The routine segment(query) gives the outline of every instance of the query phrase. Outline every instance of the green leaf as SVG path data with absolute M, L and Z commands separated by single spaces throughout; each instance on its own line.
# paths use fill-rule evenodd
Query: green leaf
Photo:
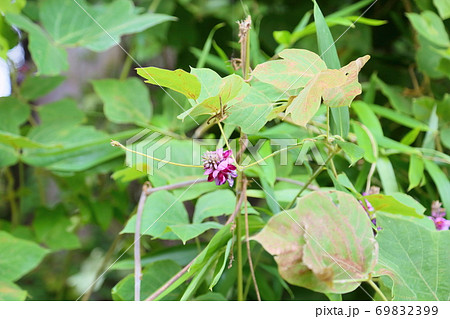
M 242 132 L 246 134 L 256 134 L 267 122 L 267 117 L 272 109 L 272 104 L 266 96 L 253 87 L 252 86 L 243 99 L 233 105 L 229 112 L 231 113 L 224 122 L 226 123 L 235 125 L 240 127 Z
M 434 5 L 437 9 L 439 14 L 443 20 L 450 18 L 450 2 L 443 0 L 445 1 L 439 0 L 433 0 L 433 3 Z
M 121 124 L 130 123 L 140 124 L 149 122 L 152 114 L 152 106 L 148 89 L 145 86 L 141 81 L 136 78 L 129 78 L 123 81 L 112 79 L 97 80 L 92 82 L 96 92 L 100 97 L 104 104 L 104 112 L 106 117 L 112 122 Z
M 82 171 L 117 157 L 123 154 L 121 150 L 110 146 L 110 140 L 128 138 L 138 133 L 139 130 L 126 131 L 112 135 L 109 135 L 90 126 L 61 126 L 56 123 L 53 125 L 42 125 L 34 127 L 29 131 L 28 138 L 33 141 L 51 146 L 58 146 L 58 148 L 38 149 L 25 149 L 23 153 L 23 161 L 28 164 L 34 166 L 44 166 L 51 170 L 70 171 L 68 172 Z
M 17 238 L 4 231 L 0 231 L 0 280 L 7 281 L 14 281 L 19 279 L 33 269 L 38 266 L 48 251 L 35 243 L 30 241 Z
M 348 157 L 349 157 L 351 166 L 364 156 L 364 149 L 353 143 L 349 142 L 340 141 L 338 140 L 337 142 L 338 144 Z
M 397 112 L 402 113 L 411 114 L 412 109 L 411 105 L 411 101 L 401 94 L 403 89 L 398 87 L 386 84 L 375 75 L 372 75 L 375 81 L 381 90 L 383 94 L 387 97 L 391 105 Z M 371 104 L 371 108 L 374 109 L 372 105 Z M 384 114 L 388 114 L 385 111 Z M 375 105 L 375 110 L 377 108 Z M 380 109 L 378 107 L 378 112 Z
M 424 160 L 425 168 L 430 175 L 437 188 L 442 202 L 444 207 L 448 211 L 450 211 L 450 196 L 447 194 L 450 194 L 450 182 L 448 178 L 444 172 L 440 169 L 438 165 L 433 162 L 429 160 Z
M 372 104 L 370 106 L 373 111 L 377 114 L 383 117 L 402 125 L 414 129 L 418 129 L 422 131 L 426 131 L 430 129 L 426 124 L 413 118 L 403 114 L 398 111 L 399 110 L 395 111 L 387 108 Z
M 275 257 L 281 275 L 288 283 L 325 293 L 343 293 L 352 291 L 359 286 L 358 280 L 365 280 L 373 269 L 377 260 L 377 249 L 373 234 L 370 220 L 359 202 L 352 196 L 343 192 L 335 191 L 328 192 L 314 192 L 299 199 L 295 208 L 273 216 L 261 232 L 253 238 L 263 245 L 266 250 Z
M 229 255 L 233 244 L 233 240 L 229 240 L 226 246 L 225 252 L 224 253 L 221 257 L 217 264 L 213 279 L 210 285 L 209 284 L 209 288 L 212 292 L 213 287 L 217 284 L 223 273 L 225 269 L 225 267 L 229 262 Z
M 118 44 L 122 35 L 140 32 L 160 23 L 167 21 L 175 20 L 175 18 L 167 15 L 150 13 L 139 14 L 132 1 L 128 0 L 122 0 L 114 1 L 110 3 L 95 7 L 90 5 L 83 0 L 78 0 L 78 3 L 71 0 L 48 0 L 43 2 L 40 8 L 40 18 L 45 28 L 53 38 L 58 45 L 71 46 L 82 46 L 94 51 L 104 51 Z
M 55 208 L 51 210 L 43 208 L 38 209 L 34 218 L 33 225 L 38 241 L 54 251 L 67 249 L 68 250 L 79 248 L 81 244 L 77 236 L 71 231 L 69 231 L 72 225 L 71 220 L 67 217 L 63 205 L 59 205 Z
M 376 163 L 376 167 L 385 193 L 389 195 L 394 192 L 398 192 L 398 187 L 393 167 L 388 157 L 384 156 L 380 156 Z
M 28 100 L 34 100 L 38 98 L 46 95 L 52 91 L 57 87 L 65 80 L 65 76 L 55 76 L 51 77 L 41 76 L 27 76 L 21 86 L 21 96 Z
M 185 224 L 169 226 L 167 229 L 171 231 L 176 235 L 182 240 L 184 244 L 189 240 L 197 237 L 206 231 L 212 229 L 218 229 L 222 228 L 222 225 L 216 222 L 203 222 L 205 223 L 191 224 Z
M 172 261 L 168 260 L 160 260 L 162 261 L 157 261 L 147 266 L 142 272 L 141 285 L 141 300 L 145 299 L 153 293 L 164 284 L 182 268 L 179 265 Z M 112 296 L 115 301 L 134 301 L 134 275 L 130 274 L 123 279 L 112 288 Z M 174 291 L 167 295 L 163 300 L 177 300 L 181 291 L 181 288 Z
M 418 186 L 424 177 L 424 163 L 422 159 L 419 156 L 415 155 L 411 155 L 410 157 L 410 161 L 408 173 L 409 184 L 408 191 Z
M 437 14 L 431 11 L 425 11 L 420 14 L 414 13 L 405 13 L 414 28 L 418 33 L 429 41 L 437 45 L 442 47 L 446 47 L 450 46 L 449 37 L 447 33 L 443 22 Z
M 221 108 L 229 107 L 245 98 L 246 97 L 245 93 L 250 89 L 249 85 L 245 83 L 241 77 L 233 74 L 222 79 L 219 87 L 218 94 L 215 96 L 209 97 L 178 116 L 178 118 L 184 120 L 188 116 L 194 117 L 200 115 L 206 114 L 213 115 L 218 114 Z
M 172 226 L 189 223 L 187 212 L 183 204 L 168 191 L 161 191 L 151 194 L 146 200 L 142 216 L 141 229 L 141 235 L 149 235 L 156 238 L 169 239 L 177 239 L 178 237 L 174 233 L 166 232 L 166 228 Z M 136 215 L 133 215 L 127 223 L 121 233 L 134 233 L 135 231 Z
M 29 105 L 20 101 L 17 98 L 9 96 L 11 97 L 0 97 L 0 130 L 6 131 L 11 133 L 20 134 L 19 126 L 27 120 L 30 115 L 31 111 Z
M 27 292 L 23 290 L 18 286 L 13 283 L 8 281 L 0 280 L 0 301 L 22 301 L 26 300 Z
M 251 73 L 258 80 L 272 85 L 282 90 L 288 90 L 303 87 L 315 76 L 321 71 L 326 69 L 326 65 L 318 55 L 310 51 L 302 49 L 287 49 L 277 54 L 284 59 L 282 60 L 269 61 L 258 65 Z
M 20 11 L 24 8 L 26 4 L 26 0 L 13 0 L 15 1 L 7 0 L 2 0 L 0 3 L 0 12 L 3 13 L 20 13 Z
M 402 193 L 394 193 L 391 195 L 376 194 L 365 196 L 363 197 L 368 200 L 376 212 L 384 212 L 388 213 L 414 217 L 419 218 L 423 218 L 425 209 L 422 205 L 413 199 L 412 197 Z
M 195 244 L 187 244 L 183 245 L 168 247 L 164 247 L 141 257 L 141 264 L 144 266 L 148 265 L 156 261 L 163 260 L 170 260 L 176 263 L 181 266 L 185 266 L 195 258 L 198 254 L 198 246 Z M 110 268 L 113 270 L 134 270 L 134 259 L 130 258 L 128 259 L 121 259 Z
M 26 137 L 11 133 L 3 131 L 0 130 L 0 143 L 10 145 L 17 149 L 18 148 L 54 148 L 54 146 L 49 146 L 36 142 L 33 141 Z
M 392 293 L 395 300 L 425 301 L 436 300 L 449 300 L 449 282 L 443 278 L 450 278 L 450 254 L 448 254 L 448 244 L 450 240 L 450 232 L 444 231 L 429 230 L 410 220 L 398 216 L 379 214 L 377 218 L 377 224 L 383 229 L 378 234 L 376 239 L 379 244 L 379 261 L 377 268 L 376 275 L 382 275 L 383 282 L 387 282 L 385 275 L 389 276 L 392 281 Z
M 38 25 L 33 23 L 30 19 L 22 15 L 16 14 L 7 14 L 6 18 L 9 23 L 29 33 L 29 45 L 28 47 L 31 53 L 33 60 L 37 66 L 39 74 L 46 75 L 58 75 L 67 70 L 69 66 L 67 59 L 67 53 L 64 49 L 57 46 L 53 41 Z M 53 16 L 51 20 L 55 20 Z
M 187 98 L 196 100 L 200 96 L 201 88 L 201 83 L 195 75 L 188 73 L 182 69 L 178 69 L 173 71 L 154 67 L 148 67 L 144 68 L 136 68 L 137 72 L 141 77 L 145 78 L 147 83 L 169 88 L 180 93 L 184 94 Z
M 364 124 L 373 134 L 375 136 L 383 136 L 383 131 L 380 123 L 377 117 L 370 107 L 370 105 L 362 101 L 356 101 L 352 103 L 352 108 L 356 113 L 358 117 L 360 122 Z
M 316 1 L 314 0 L 314 18 L 316 26 L 316 32 L 319 51 L 321 57 L 322 57 L 328 68 L 333 69 L 338 69 L 341 67 L 332 35 L 324 17 Z M 332 134 L 339 135 L 345 138 L 348 134 L 349 130 L 349 112 L 347 107 L 341 107 L 337 108 L 332 108 L 330 114 L 330 127 Z
M 358 145 L 363 149 L 364 153 L 364 158 L 367 162 L 372 163 L 376 162 L 378 155 L 378 145 L 375 139 L 370 131 L 367 127 L 362 124 L 358 122 L 352 122 L 353 130 L 356 134 L 357 140 Z
M 195 75 L 198 79 L 201 85 L 201 89 L 200 94 L 197 99 L 199 103 L 210 97 L 217 96 L 219 92 L 219 88 L 223 79 L 214 71 L 210 69 L 204 68 L 191 68 L 191 74 Z
M 40 119 L 41 121 L 41 125 L 55 125 L 64 127 L 65 126 L 74 126 L 80 124 L 84 121 L 85 117 L 83 111 L 78 108 L 76 103 L 77 102 L 71 99 L 65 98 L 49 104 L 41 105 L 38 110 Z
M 236 199 L 234 193 L 228 189 L 218 190 L 206 194 L 200 197 L 197 202 L 195 208 L 193 219 L 193 223 L 196 224 L 200 223 L 207 218 L 211 217 L 215 217 L 223 215 L 230 215 L 234 212 Z

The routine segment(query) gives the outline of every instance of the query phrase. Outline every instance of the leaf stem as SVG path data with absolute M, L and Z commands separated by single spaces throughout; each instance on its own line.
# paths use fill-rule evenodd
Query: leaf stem
M 388 301 L 388 300 L 379 287 L 374 283 L 372 279 L 370 279 L 367 281 L 372 288 L 379 294 L 383 301 Z
M 178 163 L 173 162 L 160 159 L 151 156 L 137 151 L 135 151 L 126 147 L 119 142 L 117 141 L 111 140 L 111 145 L 115 147 L 119 147 L 126 151 L 149 158 L 156 161 L 176 166 L 184 167 L 203 168 L 203 166 L 201 165 L 194 165 Z

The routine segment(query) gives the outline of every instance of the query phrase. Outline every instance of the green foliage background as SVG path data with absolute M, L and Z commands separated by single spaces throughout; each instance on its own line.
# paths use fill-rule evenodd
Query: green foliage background
M 189 163 L 191 150 L 189 139 L 196 131 L 197 125 L 190 116 L 181 121 L 177 117 L 182 111 L 177 103 L 187 109 L 191 107 L 180 90 L 168 90 L 174 101 L 160 88 L 146 84 L 136 75 L 135 66 L 153 66 L 173 70 L 209 67 L 223 77 L 235 73 L 229 59 L 239 57 L 237 21 L 251 13 L 253 21 L 250 56 L 252 69 L 286 48 L 308 49 L 321 55 L 329 68 L 337 68 L 369 53 L 371 57 L 358 76 L 364 90 L 348 111 L 351 120 L 345 124 L 336 121 L 348 108 L 332 109 L 332 132 L 355 140 L 338 145 L 346 152 L 333 160 L 339 177 L 321 173 L 313 184 L 318 187 L 348 192 L 360 200 L 372 163 L 378 167 L 371 183 L 382 188 L 384 208 L 377 208 L 376 197 L 371 202 L 380 213 L 379 224 L 386 229 L 379 233 L 380 261 L 374 271 L 385 294 L 401 299 L 423 300 L 448 298 L 450 287 L 444 283 L 433 288 L 434 293 L 422 293 L 435 278 L 425 269 L 418 269 L 405 262 L 407 256 L 417 264 L 448 253 L 435 247 L 449 247 L 449 231 L 436 232 L 428 218 L 432 201 L 440 200 L 448 211 L 450 207 L 448 172 L 450 140 L 450 41 L 448 35 L 450 5 L 447 0 L 379 0 L 358 21 L 358 17 L 373 1 L 318 1 L 334 40 L 337 56 L 327 45 L 331 39 L 325 23 L 310 24 L 318 18 L 310 1 L 144 0 L 79 1 L 85 12 L 73 0 L 0 1 L 0 54 L 3 58 L 20 40 L 25 49 L 26 64 L 12 73 L 12 96 L 0 98 L 0 300 L 74 300 L 80 297 L 93 300 L 132 300 L 134 295 L 133 254 L 128 248 L 133 243 L 134 215 L 142 185 L 148 178 L 146 174 L 125 166 L 123 150 L 109 146 L 110 139 L 124 141 L 146 128 L 174 138 L 170 143 L 177 151 L 172 161 Z M 188 190 L 163 191 L 150 195 L 144 209 L 143 226 L 148 225 L 177 198 L 181 199 L 155 228 L 142 237 L 142 297 L 150 295 L 203 251 L 192 267 L 199 274 L 160 297 L 165 300 L 235 300 L 236 266 L 228 268 L 228 259 L 236 253 L 229 226 L 223 226 L 216 217 L 233 211 L 237 195 L 226 187 L 205 183 Z M 270 159 L 267 166 L 257 167 L 248 174 L 259 179 L 263 189 L 249 189 L 250 233 L 257 234 L 272 216 L 280 212 L 277 200 L 284 208 L 300 190 L 275 178 L 282 177 L 305 183 L 317 165 L 279 167 Z M 281 276 L 273 257 L 255 240 L 251 244 L 258 286 L 263 300 L 326 300 L 340 297 L 288 284 Z M 312 138 L 308 130 L 276 119 L 264 126 L 265 120 L 257 125 L 260 130 L 246 132 L 254 144 L 261 138 Z M 202 172 L 197 169 L 166 166 L 149 177 L 155 187 L 198 177 Z M 228 118 L 224 129 L 234 139 L 238 138 L 235 126 L 247 127 L 245 112 Z M 373 291 L 364 283 L 355 290 L 342 295 L 343 300 L 365 300 L 371 298 L 362 290 Z M 244 259 L 245 298 L 256 300 L 248 264 Z M 314 120 L 319 131 L 323 128 L 326 110 L 322 106 Z M 450 262 L 430 265 L 448 276 Z M 214 126 L 203 137 L 220 138 L 220 131 Z M 424 260 L 416 259 L 419 244 L 428 255 Z M 427 278 L 410 286 L 404 284 L 425 273 Z M 275 151 L 267 144 L 261 150 L 261 157 Z M 119 260 L 93 285 L 94 281 L 120 255 Z M 202 74 L 212 88 L 217 78 Z M 127 56 L 117 46 L 118 42 L 133 57 Z M 104 32 L 89 16 L 97 20 L 109 35 Z M 268 90 L 267 97 L 280 93 Z M 20 38 L 11 25 L 21 30 Z M 209 118 L 203 114 L 199 124 Z

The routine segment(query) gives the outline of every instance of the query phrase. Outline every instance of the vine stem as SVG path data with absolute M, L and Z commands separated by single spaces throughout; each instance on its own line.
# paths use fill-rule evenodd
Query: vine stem
M 140 249 L 141 251 L 140 242 L 141 234 L 140 236 L 141 228 L 141 224 L 142 218 L 145 202 L 148 196 L 148 190 L 151 186 L 150 182 L 146 182 L 143 186 L 138 204 L 136 216 L 135 230 L 134 237 L 134 258 L 135 290 L 135 301 L 140 301 L 140 292 L 142 275 L 141 258 Z
M 119 142 L 117 141 L 111 140 L 111 145 L 115 147 L 119 147 L 126 151 L 149 158 L 156 161 L 176 166 L 184 167 L 203 168 L 203 166 L 201 165 L 194 165 L 178 163 L 173 162 L 160 159 L 151 156 L 134 150 L 128 148 L 123 145 Z
M 251 254 L 249 229 L 248 215 L 247 198 L 246 193 L 240 195 L 245 197 L 244 200 L 245 200 L 244 204 L 245 218 L 245 224 L 246 242 L 247 252 L 250 271 L 254 285 L 254 286 L 258 301 L 261 301 L 261 298 L 258 286 L 256 279 L 253 263 Z
M 374 280 L 370 279 L 367 281 L 372 288 L 378 293 L 383 300 L 384 301 L 388 301 L 388 300 L 381 290 L 380 289 L 373 281 Z

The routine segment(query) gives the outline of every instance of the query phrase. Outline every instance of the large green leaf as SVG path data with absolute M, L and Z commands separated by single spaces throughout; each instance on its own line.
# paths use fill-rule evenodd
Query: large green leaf
M 45 28 L 56 42 L 61 45 L 68 46 L 82 46 L 90 49 L 94 51 L 103 51 L 119 43 L 122 35 L 140 32 L 148 28 L 166 21 L 175 20 L 175 18 L 167 15 L 150 13 L 139 14 L 132 1 L 128 0 L 119 0 L 99 6 L 94 7 L 83 0 L 74 1 L 70 0 L 47 0 L 42 3 L 40 10 L 40 18 Z
M 352 291 L 358 287 L 361 280 L 367 279 L 377 261 L 377 245 L 374 239 L 370 220 L 359 202 L 351 195 L 338 191 L 314 192 L 299 199 L 294 209 L 280 213 L 272 217 L 262 231 L 254 237 L 270 254 L 274 255 L 281 275 L 289 283 L 324 293 L 343 293 Z
M 130 137 L 139 132 L 135 130 L 122 132 L 111 136 L 90 126 L 61 126 L 54 122 L 53 125 L 42 125 L 34 127 L 30 130 L 28 137 L 33 141 L 51 146 L 58 146 L 57 148 L 45 149 L 25 149 L 23 155 L 23 159 L 27 164 L 35 166 L 44 166 L 52 170 L 71 171 L 81 171 L 117 157 L 122 154 L 121 150 L 111 147 L 110 142 L 111 139 L 120 139 Z
M 130 78 L 128 80 L 122 81 L 114 79 L 106 79 L 93 81 L 93 85 L 95 90 L 102 100 L 104 104 L 104 112 L 106 117 L 112 122 L 122 124 L 128 123 L 143 124 L 148 123 L 152 114 L 152 106 L 148 89 L 145 86 L 138 78 Z
M 195 75 L 188 73 L 182 69 L 178 69 L 173 71 L 154 67 L 147 67 L 143 68 L 136 68 L 137 72 L 141 77 L 145 78 L 147 83 L 169 88 L 180 93 L 184 94 L 187 98 L 195 100 L 200 96 L 201 87 L 201 83 Z
M 181 269 L 179 265 L 170 260 L 160 260 L 162 261 L 157 261 L 146 266 L 142 273 L 141 284 L 141 300 L 149 296 L 159 288 Z M 134 301 L 134 275 L 130 274 L 123 279 L 112 288 L 112 296 L 115 301 Z M 181 288 L 166 296 L 163 300 L 177 300 L 179 293 L 180 295 Z
M 35 243 L 30 241 L 17 238 L 4 231 L 0 231 L 0 280 L 13 281 L 17 280 L 33 269 L 38 266 L 48 251 Z
M 189 223 L 187 211 L 181 202 L 168 191 L 161 191 L 151 194 L 146 200 L 142 216 L 141 229 L 141 234 L 149 235 L 155 237 L 165 239 L 177 239 L 178 237 L 174 234 L 170 232 L 166 232 L 166 227 L 182 224 L 187 224 Z M 136 218 L 135 214 L 128 222 L 121 233 L 135 233 Z
M 33 23 L 30 19 L 22 15 L 16 14 L 7 14 L 6 18 L 9 23 L 29 33 L 29 49 L 34 62 L 37 66 L 39 73 L 45 75 L 58 75 L 69 68 L 67 60 L 67 52 L 62 48 L 56 45 L 50 37 L 38 25 Z
M 40 74 L 47 75 L 57 75 L 69 68 L 65 47 L 82 46 L 95 51 L 103 51 L 119 43 L 121 35 L 135 33 L 166 21 L 174 20 L 176 18 L 162 14 L 145 13 L 139 15 L 131 0 L 120 0 L 99 6 L 92 6 L 81 0 L 77 2 L 70 0 L 46 0 L 41 3 L 39 12 L 41 21 L 46 31 L 26 17 L 15 13 L 6 14 L 7 22 L 29 33 L 30 42 L 29 47 L 31 54 Z
M 450 300 L 450 258 L 448 247 L 450 243 L 450 232 L 431 230 L 423 227 L 411 220 L 398 216 L 379 214 L 377 218 L 377 224 L 381 229 L 376 238 L 379 245 L 379 262 L 377 266 L 376 275 L 389 275 L 390 281 L 385 277 L 381 277 L 386 285 L 391 287 L 394 300 L 428 300 Z

